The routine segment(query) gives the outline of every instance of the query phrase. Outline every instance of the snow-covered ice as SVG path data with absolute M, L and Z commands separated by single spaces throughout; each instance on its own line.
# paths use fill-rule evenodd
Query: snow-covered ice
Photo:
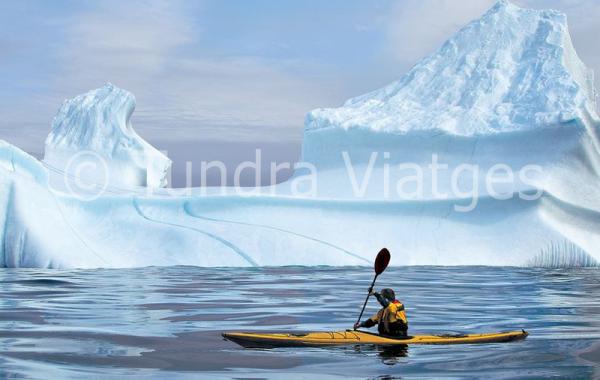
M 91 181 L 107 181 L 114 185 L 159 187 L 166 186 L 166 178 L 171 162 L 167 157 L 144 140 L 133 130 L 130 119 L 135 107 L 135 99 L 132 94 L 111 84 L 107 85 L 65 101 L 53 120 L 52 129 L 46 140 L 44 160 L 49 166 L 59 170 L 65 170 L 74 175 L 87 171 L 77 170 L 88 161 L 92 164 L 98 165 L 98 161 L 106 162 L 106 167 L 100 167 L 87 179 Z
M 463 136 L 486 135 L 504 132 L 523 131 L 544 128 L 579 118 L 594 107 L 593 73 L 585 67 L 575 53 L 569 34 L 565 14 L 550 10 L 539 11 L 519 8 L 506 1 L 500 1 L 481 18 L 470 23 L 451 38 L 438 50 L 422 60 L 399 80 L 383 88 L 349 100 L 340 108 L 314 110 L 307 115 L 305 128 L 309 131 L 327 128 L 350 129 L 361 128 L 371 131 L 403 134 L 424 131 L 444 132 L 453 135 Z
M 291 190 L 305 169 L 284 183 L 243 196 L 230 190 L 206 195 L 196 188 L 190 196 L 170 197 L 164 189 L 147 196 L 139 187 L 127 192 L 110 187 L 100 198 L 88 199 L 58 190 L 50 184 L 48 166 L 7 143 L 0 144 L 0 224 L 3 228 L 0 266 L 69 267 L 124 267 L 154 265 L 246 266 L 261 265 L 368 265 L 381 246 L 387 246 L 393 253 L 392 265 L 419 264 L 450 265 L 590 265 L 600 261 L 600 121 L 596 110 L 592 74 L 577 57 L 570 40 L 565 15 L 555 11 L 527 10 L 501 0 L 487 13 L 463 28 L 437 51 L 419 62 L 397 82 L 368 94 L 351 99 L 340 108 L 314 110 L 307 115 L 302 157 L 317 168 L 318 189 L 313 196 L 294 196 Z M 168 161 L 134 133 L 128 121 L 134 104 L 131 94 L 109 86 L 66 102 L 54 123 L 47 145 L 46 161 L 64 166 L 64 155 L 90 149 L 131 172 L 125 185 L 160 185 Z M 530 164 L 542 169 L 503 189 L 505 199 L 497 199 L 482 178 L 500 163 L 519 173 Z M 417 197 L 387 194 L 387 185 L 394 187 L 416 169 L 423 169 L 422 193 Z M 346 164 L 350 159 L 357 181 L 370 177 L 362 196 L 357 197 Z M 448 167 L 433 177 L 427 169 L 434 156 Z M 449 192 L 453 182 L 478 192 Z M 455 206 L 477 205 L 466 213 Z M 451 174 L 472 165 L 457 178 Z

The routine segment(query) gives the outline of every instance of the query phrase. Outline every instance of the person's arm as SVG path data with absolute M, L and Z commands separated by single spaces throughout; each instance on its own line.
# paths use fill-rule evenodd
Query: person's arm
M 360 323 L 355 324 L 355 329 L 360 327 L 369 328 L 374 326 L 377 325 L 380 317 L 380 312 L 379 312 L 374 315 L 368 319 Z
M 374 326 L 378 323 L 370 318 L 360 323 L 359 327 L 369 328 Z
M 390 302 L 385 298 L 378 293 L 376 292 L 373 293 L 373 294 L 381 305 L 382 305 L 383 308 L 387 308 L 389 306 Z

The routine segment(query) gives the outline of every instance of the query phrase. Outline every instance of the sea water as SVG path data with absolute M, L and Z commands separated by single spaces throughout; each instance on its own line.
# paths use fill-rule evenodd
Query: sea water
M 246 349 L 221 338 L 221 332 L 233 330 L 294 331 L 348 329 L 355 322 L 372 278 L 372 268 L 291 267 L 269 268 L 205 268 L 177 266 L 131 269 L 59 270 L 25 269 L 0 269 L 0 378 L 122 378 L 126 376 L 158 378 L 245 378 L 451 378 L 538 378 L 545 375 L 578 378 L 600 377 L 600 269 L 547 269 L 480 267 L 392 267 L 379 277 L 377 287 L 392 287 L 406 307 L 411 333 L 475 333 L 525 329 L 531 334 L 526 340 L 508 343 L 476 345 L 416 346 L 392 349 L 374 347 Z M 376 300 L 370 300 L 365 317 L 377 311 Z

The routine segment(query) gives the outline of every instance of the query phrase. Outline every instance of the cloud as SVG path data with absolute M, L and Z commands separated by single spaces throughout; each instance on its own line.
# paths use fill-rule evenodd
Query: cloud
M 75 71 L 79 68 L 89 71 L 108 69 L 122 70 L 133 67 L 145 74 L 159 71 L 173 55 L 178 47 L 194 41 L 198 36 L 198 32 L 186 15 L 186 8 L 183 3 L 177 1 L 171 2 L 162 1 L 152 2 L 138 0 L 125 2 L 109 1 L 95 3 L 94 7 L 72 14 L 65 29 L 65 40 L 62 56 L 69 69 Z
M 109 81 L 134 93 L 138 104 L 134 119 L 135 126 L 143 135 L 156 139 L 224 139 L 267 140 L 271 139 L 300 140 L 303 120 L 306 112 L 328 100 L 329 91 L 319 91 L 320 87 L 327 85 L 326 81 L 313 82 L 305 76 L 320 72 L 323 67 L 309 62 L 283 58 L 271 59 L 255 56 L 217 55 L 203 54 L 202 27 L 199 15 L 203 10 L 201 6 L 190 9 L 188 2 L 125 2 L 118 5 L 100 2 L 97 7 L 73 15 L 71 24 L 66 30 L 66 41 L 60 53 L 64 64 L 64 74 L 60 79 L 62 90 L 71 92 L 70 97 Z

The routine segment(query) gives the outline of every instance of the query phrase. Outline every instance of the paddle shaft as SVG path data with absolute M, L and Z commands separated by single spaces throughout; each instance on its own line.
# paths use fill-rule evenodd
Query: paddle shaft
M 369 286 L 369 291 L 367 296 L 364 302 L 362 309 L 358 318 L 357 323 L 360 323 L 360 321 L 362 317 L 367 304 L 372 291 L 375 284 L 377 278 L 379 274 L 376 274 L 374 278 L 370 287 Z

